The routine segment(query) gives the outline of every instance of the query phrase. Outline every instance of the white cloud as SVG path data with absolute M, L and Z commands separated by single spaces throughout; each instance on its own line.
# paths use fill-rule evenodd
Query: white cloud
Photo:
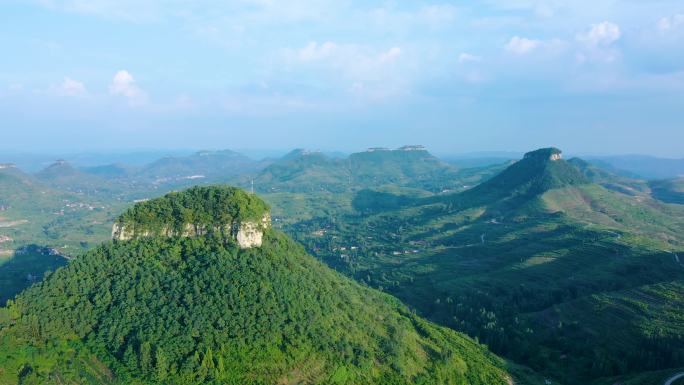
M 467 53 L 464 52 L 459 55 L 458 62 L 462 64 L 464 63 L 473 62 L 480 62 L 482 61 L 482 57 Z
M 292 64 L 311 66 L 331 70 L 337 74 L 341 74 L 356 81 L 377 79 L 386 77 L 388 72 L 399 60 L 403 53 L 401 47 L 391 47 L 385 50 L 379 50 L 369 47 L 352 44 L 340 44 L 333 42 L 327 42 L 320 44 L 316 42 L 310 42 L 304 47 L 298 50 L 287 49 L 282 51 L 286 61 Z
M 75 80 L 68 77 L 65 77 L 63 81 L 55 90 L 57 94 L 64 96 L 83 96 L 87 94 L 86 88 L 83 83 Z
M 684 26 L 684 14 L 674 14 L 676 15 L 661 18 L 658 22 L 657 25 L 658 30 L 663 33 L 678 29 Z
M 452 26 L 457 17 L 457 8 L 449 4 L 438 4 L 426 5 L 416 9 L 407 9 L 399 6 L 395 3 L 387 2 L 383 6 L 366 10 L 353 11 L 351 16 L 346 20 L 352 20 L 354 24 L 361 25 L 366 29 L 375 29 L 384 33 L 391 31 L 395 32 L 400 31 L 412 31 L 418 28 L 422 30 L 426 28 L 435 29 Z
M 35 2 L 49 9 L 81 14 L 90 15 L 111 19 L 119 19 L 136 22 L 153 20 L 159 16 L 164 8 L 164 1 L 113 0 L 32 0 Z
M 120 70 L 115 75 L 109 87 L 110 94 L 115 95 L 123 96 L 128 99 L 129 106 L 137 106 L 145 104 L 147 101 L 147 94 L 142 89 L 137 86 L 133 77 L 127 70 Z
M 456 16 L 456 8 L 451 5 L 442 4 L 440 5 L 431 5 L 423 7 L 418 13 L 418 17 L 426 22 L 432 26 L 437 26 L 447 24 L 453 22 Z
M 580 42 L 592 47 L 604 46 L 608 46 L 620 39 L 621 35 L 620 27 L 614 23 L 605 21 L 598 24 L 594 24 L 589 31 L 577 35 L 576 39 Z
M 522 38 L 518 36 L 513 36 L 510 40 L 505 46 L 505 50 L 514 54 L 523 55 L 528 53 L 534 50 L 540 46 L 542 42 L 539 40 L 532 39 Z
M 607 63 L 614 62 L 622 57 L 620 50 L 613 44 L 620 39 L 622 34 L 619 26 L 611 22 L 605 21 L 598 24 L 593 24 L 589 30 L 576 35 L 576 40 L 578 43 L 578 51 L 575 55 L 576 62 L 580 64 L 590 61 L 602 61 Z
M 470 72 L 465 75 L 464 79 L 467 83 L 474 84 L 479 84 L 487 82 L 489 80 L 482 71 L 476 70 Z
M 303 48 L 298 52 L 298 58 L 304 62 L 308 62 L 327 59 L 339 52 L 341 48 L 336 44 L 332 42 L 326 42 L 320 45 L 316 42 L 310 42 Z
M 193 100 L 189 95 L 185 94 L 178 94 L 173 104 L 175 108 L 180 109 L 186 109 L 191 108 L 195 106 L 195 104 Z
M 393 47 L 388 50 L 389 51 L 383 52 L 378 56 L 378 63 L 381 64 L 392 62 L 398 57 L 401 55 L 401 49 L 398 47 Z
M 554 16 L 555 14 L 555 9 L 549 4 L 545 2 L 542 2 L 535 4 L 534 9 L 535 14 L 539 17 L 542 18 L 550 18 Z

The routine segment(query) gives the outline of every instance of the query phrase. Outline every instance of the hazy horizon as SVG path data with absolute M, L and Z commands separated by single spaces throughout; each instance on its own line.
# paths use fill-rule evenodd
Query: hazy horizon
M 232 151 L 249 157 L 255 160 L 284 156 L 293 151 L 302 150 L 320 152 L 330 156 L 344 156 L 365 151 L 372 148 L 386 148 L 392 150 L 409 145 L 423 145 L 427 151 L 438 157 L 452 158 L 487 157 L 521 157 L 527 152 L 550 147 L 559 148 L 565 156 L 588 157 L 649 157 L 663 159 L 672 159 L 677 160 L 684 159 L 684 156 L 662 156 L 657 154 L 641 152 L 578 152 L 566 151 L 565 147 L 552 144 L 522 149 L 476 149 L 461 151 L 437 151 L 420 143 L 407 143 L 397 146 L 389 146 L 380 144 L 364 147 L 340 149 L 336 148 L 305 147 L 259 148 L 203 147 L 159 147 L 101 148 L 95 148 L 51 149 L 47 148 L 37 149 L 0 149 L 0 163 L 3 157 L 24 156 L 38 156 L 42 157 L 59 156 L 123 156 L 127 155 L 172 156 L 184 156 L 203 151 L 217 152 L 222 151 Z

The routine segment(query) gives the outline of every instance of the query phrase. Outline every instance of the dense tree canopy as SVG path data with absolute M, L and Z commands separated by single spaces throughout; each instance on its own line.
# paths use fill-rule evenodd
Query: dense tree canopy
M 226 186 L 210 186 L 208 187 L 194 187 L 182 192 L 173 192 L 159 198 L 137 204 L 125 212 L 118 218 L 117 223 L 121 225 L 125 225 L 137 234 L 148 232 L 157 233 L 164 229 L 172 229 L 177 233 L 181 232 L 186 224 L 192 224 L 198 227 L 209 228 L 251 220 L 258 221 L 269 209 L 268 205 L 261 199 L 242 190 Z
M 266 232 L 263 247 L 243 250 L 213 234 L 198 238 L 156 237 L 102 244 L 21 294 L 0 315 L 0 383 L 42 384 L 47 383 L 235 384 L 506 384 L 505 363 L 488 352 L 486 348 L 449 329 L 438 327 L 416 316 L 396 299 L 359 284 L 331 270 L 307 254 L 302 247 L 274 229 Z M 219 217 L 221 208 L 229 207 L 229 215 L 250 217 L 267 207 L 256 198 L 232 189 L 194 189 L 136 206 L 125 215 L 142 220 L 174 217 L 177 208 L 195 207 L 201 221 Z

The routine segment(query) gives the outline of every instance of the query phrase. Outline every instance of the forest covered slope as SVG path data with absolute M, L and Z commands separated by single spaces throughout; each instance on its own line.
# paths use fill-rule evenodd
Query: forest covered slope
M 109 242 L 97 247 L 24 292 L 0 312 L 0 383 L 7 384 L 207 384 L 507 384 L 506 363 L 467 337 L 421 319 L 394 298 L 361 285 L 337 273 L 305 253 L 304 249 L 278 231 L 267 229 L 263 246 L 244 250 L 216 234 L 193 238 L 155 237 Z M 185 207 L 203 212 L 221 213 L 188 196 Z M 246 211 L 265 207 L 262 201 L 225 202 Z M 226 187 L 206 187 L 205 195 L 220 195 Z M 149 201 L 137 210 L 154 207 Z

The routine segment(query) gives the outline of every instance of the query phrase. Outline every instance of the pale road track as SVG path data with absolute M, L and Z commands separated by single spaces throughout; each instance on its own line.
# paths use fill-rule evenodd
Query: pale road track
M 682 372 L 672 376 L 665 381 L 663 385 L 671 385 L 676 381 L 681 378 L 684 378 L 684 372 Z

